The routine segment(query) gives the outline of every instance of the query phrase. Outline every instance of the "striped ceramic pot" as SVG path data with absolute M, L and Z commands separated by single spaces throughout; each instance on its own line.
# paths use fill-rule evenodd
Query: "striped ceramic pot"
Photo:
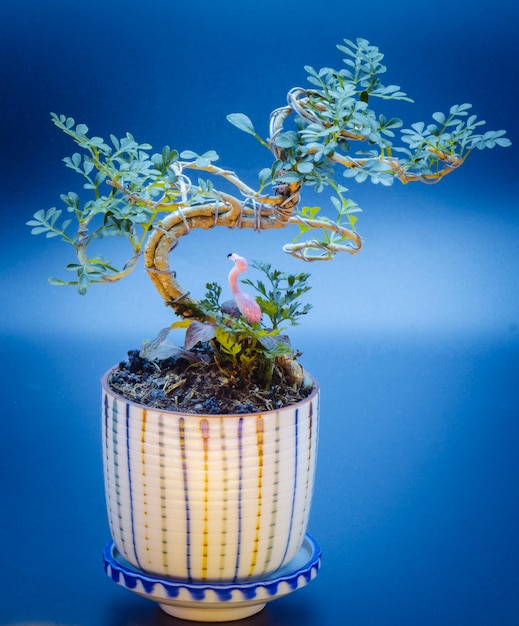
M 104 461 L 105 490 L 111 534 L 117 549 L 129 563 L 145 572 L 187 581 L 232 582 L 265 577 L 290 561 L 302 546 L 309 516 L 314 480 L 318 431 L 319 395 L 317 385 L 308 398 L 294 405 L 270 412 L 239 415 L 206 415 L 182 414 L 151 409 L 130 402 L 115 394 L 107 384 L 108 373 L 102 380 Z

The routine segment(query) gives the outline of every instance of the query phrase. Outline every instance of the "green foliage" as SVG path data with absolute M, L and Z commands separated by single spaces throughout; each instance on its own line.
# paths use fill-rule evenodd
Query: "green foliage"
M 234 378 L 242 384 L 245 385 L 255 381 L 265 388 L 269 386 L 274 368 L 276 358 L 283 356 L 293 356 L 293 352 L 286 337 L 280 337 L 278 329 L 268 329 L 257 323 L 250 324 L 244 317 L 236 318 L 222 313 L 215 321 L 215 337 L 212 344 L 215 362 L 225 374 Z
M 307 281 L 311 275 L 307 273 L 289 274 L 272 268 L 271 264 L 258 261 L 253 261 L 251 265 L 264 274 L 267 281 L 267 285 L 261 280 L 254 281 L 246 278 L 243 283 L 252 286 L 260 295 L 257 299 L 263 313 L 269 317 L 273 329 L 280 329 L 282 323 L 287 322 L 291 325 L 296 325 L 300 317 L 307 314 L 312 307 L 311 303 L 303 305 L 297 300 L 311 288 Z
M 482 134 L 474 132 L 479 127 L 484 126 L 485 122 L 478 119 L 476 115 L 469 115 L 472 104 L 465 104 L 451 106 L 448 115 L 438 111 L 431 116 L 435 122 L 427 125 L 423 122 L 413 123 L 411 127 L 402 130 L 402 140 L 408 147 L 396 147 L 395 150 L 405 155 L 406 161 L 402 166 L 404 170 L 432 176 L 438 171 L 440 162 L 449 162 L 463 161 L 470 151 L 476 148 L 480 150 L 497 146 L 507 147 L 512 143 L 504 136 L 506 131 L 488 131 Z
M 60 196 L 70 217 L 63 220 L 63 209 L 38 210 L 28 223 L 33 234 L 43 234 L 47 237 L 57 237 L 74 248 L 75 262 L 68 264 L 66 269 L 77 273 L 74 280 L 49 279 L 53 285 L 76 285 L 80 294 L 86 294 L 89 285 L 117 280 L 125 276 L 134 266 L 143 249 L 147 236 L 165 214 L 175 211 L 184 199 L 180 186 L 174 186 L 179 177 L 174 168 L 180 157 L 177 151 L 165 146 L 160 153 L 150 153 L 151 147 L 148 143 L 138 143 L 130 133 L 119 139 L 111 134 L 109 142 L 97 136 L 90 137 L 86 124 L 77 124 L 73 118 L 52 113 L 51 118 L 55 125 L 72 138 L 81 150 L 63 159 L 66 166 L 84 178 L 82 193 L 72 191 Z M 90 254 L 90 247 L 96 242 L 109 237 L 125 238 L 131 246 L 132 256 L 123 267 L 116 267 L 100 254 Z M 215 197 L 211 184 L 200 180 L 200 185 L 191 191 L 186 201 L 195 203 L 205 196 Z M 214 150 L 200 155 L 186 150 L 185 155 L 202 167 L 213 162 L 219 157 Z
M 407 127 L 399 117 L 389 117 L 375 106 L 412 101 L 398 85 L 384 83 L 384 55 L 364 38 L 346 39 L 337 47 L 344 57 L 340 69 L 305 67 L 310 87 L 290 89 L 287 106 L 276 109 L 271 114 L 271 136 L 264 139 L 257 133 L 253 121 L 244 113 L 231 113 L 228 122 L 257 140 L 270 151 L 270 160 L 257 173 L 258 190 L 251 189 L 234 172 L 217 167 L 218 154 L 212 149 L 200 154 L 190 150 L 179 152 L 167 146 L 155 154 L 148 143 L 139 143 L 130 132 L 119 138 L 111 134 L 107 140 L 90 133 L 88 126 L 64 115 L 51 114 L 52 122 L 75 142 L 77 150 L 63 160 L 83 181 L 82 189 L 61 194 L 63 207 L 37 211 L 28 223 L 32 233 L 61 241 L 72 247 L 74 258 L 65 268 L 75 276 L 71 279 L 50 278 L 53 285 L 75 285 L 83 295 L 92 284 L 117 281 L 134 269 L 151 235 L 171 212 L 181 216 L 188 232 L 192 224 L 185 217 L 186 209 L 213 206 L 214 225 L 218 225 L 219 216 L 233 206 L 242 206 L 241 218 L 225 226 L 242 226 L 246 220 L 256 228 L 295 225 L 299 232 L 285 250 L 306 260 L 329 260 L 338 251 L 357 252 L 361 245 L 356 232 L 359 207 L 350 197 L 343 178 L 389 186 L 397 180 L 403 183 L 414 181 L 434 183 L 461 165 L 472 150 L 510 146 L 504 130 L 483 131 L 484 122 L 471 113 L 471 104 L 452 105 L 447 113 L 434 112 L 430 123 L 419 121 Z M 293 301 L 277 302 L 278 293 L 289 299 L 292 295 L 284 275 L 270 276 L 270 287 L 260 286 L 260 304 L 274 326 L 302 314 Z M 104 257 L 96 245 L 111 237 L 126 239 L 132 249 L 127 262 L 121 266 Z M 330 210 L 318 207 L 299 206 L 301 189 L 305 186 L 319 193 L 331 191 Z M 223 180 L 239 189 L 236 198 L 214 184 Z M 196 182 L 187 177 L 188 169 L 205 173 Z M 162 295 L 175 310 L 175 298 Z M 212 227 L 205 218 L 194 226 Z M 210 311 L 215 303 L 204 302 Z M 277 290 L 276 280 L 285 287 Z
M 256 262 L 252 265 L 265 275 L 261 280 L 243 282 L 256 290 L 263 315 L 262 323 L 251 323 L 220 303 L 221 287 L 216 283 L 207 283 L 205 297 L 197 304 L 178 284 L 164 257 L 182 235 L 197 227 L 208 228 L 218 225 L 264 229 L 295 225 L 298 231 L 293 242 L 283 249 L 304 260 L 330 260 L 338 251 L 357 252 L 362 244 L 356 232 L 359 207 L 350 197 L 343 178 L 389 186 L 395 181 L 435 183 L 462 164 L 472 150 L 510 146 L 504 130 L 483 131 L 484 122 L 471 113 L 471 104 L 452 105 L 447 113 L 434 112 L 430 123 L 419 121 L 406 127 L 401 119 L 375 107 L 413 102 L 398 85 L 384 83 L 384 55 L 364 38 L 353 41 L 346 39 L 337 47 L 344 57 L 341 69 L 305 67 L 310 88 L 294 88 L 288 92 L 288 104 L 271 112 L 270 136 L 262 139 L 248 115 L 234 112 L 226 117 L 233 126 L 253 137 L 269 151 L 269 160 L 258 172 L 255 190 L 248 186 L 235 172 L 217 167 L 218 153 L 211 149 L 199 154 L 188 149 L 180 153 L 166 145 L 158 152 L 128 133 L 119 138 L 110 133 L 108 140 L 90 133 L 88 126 L 63 115 L 50 114 L 54 125 L 73 140 L 78 150 L 63 159 L 65 166 L 79 175 L 83 188 L 61 194 L 62 208 L 39 209 L 28 223 L 32 233 L 66 243 L 74 256 L 64 269 L 74 276 L 70 279 L 50 278 L 52 285 L 73 285 L 84 295 L 92 284 L 115 282 L 130 273 L 144 254 L 147 269 L 162 298 L 182 319 L 161 331 L 155 340 L 143 344 L 141 355 L 152 360 L 178 356 L 196 362 L 209 350 L 217 367 L 233 382 L 269 386 L 276 364 L 288 373 L 295 357 L 283 328 L 297 323 L 312 307 L 299 301 L 308 289 L 308 273 L 289 274 L 273 269 L 269 263 Z M 120 266 L 102 255 L 112 236 L 128 241 L 131 252 L 126 263 Z M 319 193 L 330 191 L 329 208 L 303 205 L 300 197 L 305 186 Z M 185 345 L 181 349 L 168 341 L 171 329 L 186 329 Z M 204 178 L 190 179 L 188 171 L 203 173 Z
M 189 150 L 186 150 L 181 153 L 181 158 L 191 160 L 199 167 L 202 168 L 209 166 L 212 162 L 217 161 L 219 157 L 217 153 L 213 150 L 208 151 L 201 155 Z
M 220 299 L 222 291 L 222 287 L 216 282 L 206 283 L 206 293 L 204 298 L 199 302 L 201 309 L 211 316 L 218 315 L 221 311 L 221 306 Z
M 260 293 L 258 300 L 263 312 L 271 322 L 271 327 L 267 327 L 264 322 L 249 323 L 243 316 L 236 316 L 225 310 L 220 301 L 222 290 L 221 286 L 214 282 L 206 284 L 206 293 L 199 306 L 205 317 L 205 321 L 187 320 L 174 324 L 175 328 L 186 327 L 184 349 L 191 350 L 199 344 L 209 343 L 212 347 L 215 364 L 224 372 L 243 384 L 258 380 L 261 385 L 267 387 L 270 382 L 277 358 L 295 355 L 286 336 L 281 335 L 282 323 L 297 324 L 298 318 L 310 311 L 311 305 L 302 305 L 297 299 L 310 290 L 308 283 L 309 274 L 303 273 L 293 275 L 273 269 L 269 263 L 253 262 L 253 266 L 265 275 L 268 288 L 262 280 L 254 282 L 248 280 L 242 281 L 252 286 Z
M 237 317 L 223 309 L 220 299 L 223 288 L 217 283 L 207 283 L 205 297 L 199 302 L 200 310 L 206 320 L 188 319 L 176 322 L 169 328 L 161 330 L 158 336 L 153 341 L 144 343 L 141 352 L 141 356 L 153 360 L 163 359 L 174 355 L 194 362 L 201 360 L 196 351 L 199 346 L 210 345 L 213 357 L 213 364 L 221 370 L 222 374 L 239 385 L 257 384 L 265 388 L 269 386 L 273 373 L 276 359 L 280 357 L 295 356 L 287 337 L 280 335 L 280 328 L 267 328 L 264 323 L 250 323 L 242 316 Z M 298 316 L 306 312 L 310 308 L 307 304 L 301 311 L 297 310 L 300 305 L 293 302 L 295 295 L 304 293 L 311 288 L 305 283 L 309 275 L 303 274 L 294 276 L 273 270 L 267 265 L 260 268 L 291 286 L 287 297 L 278 296 L 277 303 L 290 302 L 291 310 L 282 310 L 283 318 L 293 324 Z M 183 348 L 177 347 L 169 342 L 169 334 L 171 330 L 182 328 L 186 330 Z
M 404 183 L 414 180 L 434 182 L 463 162 L 473 148 L 479 149 L 510 146 L 503 130 L 480 133 L 479 128 L 485 124 L 474 115 L 468 116 L 469 104 L 453 105 L 447 114 L 433 113 L 434 124 L 418 122 L 405 129 L 402 120 L 376 112 L 372 105 L 376 101 L 413 101 L 396 85 L 383 83 L 381 77 L 388 70 L 382 63 L 384 55 L 366 40 L 359 37 L 355 42 L 346 39 L 338 48 L 344 55 L 344 67 L 338 70 L 327 67 L 317 70 L 310 66 L 305 66 L 312 89 L 298 89 L 290 91 L 295 115 L 292 128 L 284 129 L 269 140 L 280 154 L 271 167 L 271 182 L 307 185 L 319 192 L 330 186 L 335 193 L 331 201 L 337 212 L 335 220 L 336 232 L 326 227 L 318 243 L 324 252 L 313 258 L 331 259 L 330 249 L 344 241 L 337 232 L 347 223 L 354 232 L 357 218 L 351 214 L 360 211 L 357 205 L 344 197 L 345 188 L 338 183 L 335 170 L 338 165 L 343 166 L 343 175 L 360 183 L 367 181 L 389 187 L 397 179 Z M 254 135 L 250 119 L 235 113 L 232 122 L 242 130 Z M 299 220 L 300 231 L 296 241 L 309 229 L 304 220 Z M 401 139 L 397 144 L 397 129 Z
M 33 217 L 34 219 L 27 222 L 27 225 L 31 227 L 31 234 L 35 235 L 40 234 L 45 234 L 47 238 L 58 237 L 67 242 L 71 241 L 65 232 L 71 223 L 70 219 L 63 221 L 58 227 L 57 223 L 60 219 L 63 211 L 56 208 L 55 206 L 46 211 L 44 210 L 40 210 L 35 213 Z M 68 196 L 64 197 L 68 200 Z
M 268 143 L 264 141 L 256 131 L 254 127 L 252 122 L 249 117 L 242 113 L 235 113 L 227 115 L 227 120 L 236 127 L 244 132 L 253 136 L 263 145 L 268 148 Z
M 147 233 L 155 216 L 147 207 L 129 202 L 127 189 L 144 190 L 150 195 L 157 195 L 156 182 L 163 173 L 167 164 L 176 158 L 175 154 L 164 150 L 162 155 L 149 156 L 149 144 L 138 144 L 130 133 L 121 139 L 111 136 L 111 146 L 100 137 L 88 137 L 89 128 L 84 124 L 76 124 L 73 118 L 51 114 L 54 124 L 73 139 L 82 150 L 64 159 L 65 165 L 84 177 L 83 189 L 90 193 L 90 199 L 84 199 L 74 191 L 60 196 L 72 219 L 61 220 L 63 211 L 53 208 L 46 212 L 41 210 L 35 213 L 34 219 L 28 222 L 34 234 L 44 234 L 48 237 L 59 237 L 74 248 L 77 261 L 68 265 L 67 269 L 76 273 L 76 279 L 68 281 L 51 279 L 52 284 L 77 285 L 79 292 L 84 295 L 91 284 L 107 281 L 125 271 L 114 267 L 108 261 L 97 255 L 90 257 L 87 250 L 93 241 L 110 236 L 124 237 L 129 240 L 136 255 L 140 252 L 141 244 L 138 235 L 138 228 Z M 74 220 L 76 225 L 75 233 L 70 227 Z M 111 184 L 107 185 L 108 178 Z

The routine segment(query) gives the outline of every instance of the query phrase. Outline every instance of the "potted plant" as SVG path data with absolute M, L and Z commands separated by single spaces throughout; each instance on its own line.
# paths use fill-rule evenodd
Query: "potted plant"
M 131 273 L 141 259 L 161 298 L 179 319 L 103 376 L 103 434 L 106 499 L 113 540 L 105 551 L 106 570 L 116 582 L 159 602 L 166 612 L 190 619 L 227 621 L 255 613 L 268 601 L 307 583 L 319 569 L 319 547 L 306 533 L 314 479 L 319 415 L 319 386 L 297 361 L 297 353 L 284 333 L 311 308 L 299 300 L 308 290 L 308 273 L 286 274 L 264 261 L 253 264 L 264 276 L 241 287 L 237 277 L 248 268 L 245 258 L 232 252 L 229 280 L 233 299 L 221 303 L 221 285 L 208 282 L 204 299 L 197 300 L 182 286 L 170 264 L 170 253 L 193 228 L 251 228 L 259 231 L 294 226 L 295 238 L 283 250 L 305 261 L 331 260 L 337 252 L 356 253 L 363 247 L 356 223 L 360 207 L 348 196 L 347 179 L 391 185 L 393 181 L 435 183 L 460 166 L 472 150 L 511 145 L 504 131 L 480 131 L 484 123 L 470 113 L 470 104 L 453 105 L 447 113 L 435 112 L 430 123 L 418 122 L 405 129 L 401 120 L 375 112 L 374 103 L 412 100 L 395 85 L 383 85 L 381 77 L 386 72 L 381 51 L 362 38 L 337 46 L 344 56 L 343 69 L 305 67 L 311 87 L 290 89 L 287 104 L 272 111 L 268 137 L 261 137 L 246 114 L 229 114 L 228 122 L 257 139 L 271 158 L 251 187 L 234 172 L 217 165 L 217 152 L 178 152 L 167 146 L 157 153 L 130 135 L 105 141 L 68 116 L 51 114 L 54 124 L 74 140 L 80 150 L 63 161 L 85 179 L 84 192 L 61 195 L 66 209 L 39 210 L 28 224 L 34 233 L 60 239 L 73 247 L 72 280 L 50 279 L 53 285 L 73 285 L 84 295 L 92 285 L 118 281 Z M 111 237 L 125 238 L 131 247 L 130 259 L 120 268 L 91 249 Z M 301 203 L 303 188 L 331 192 L 330 211 Z M 185 328 L 184 346 L 172 345 L 170 331 Z

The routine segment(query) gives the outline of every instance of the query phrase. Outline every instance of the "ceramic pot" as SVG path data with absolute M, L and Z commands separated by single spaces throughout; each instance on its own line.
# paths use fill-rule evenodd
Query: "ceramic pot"
M 263 579 L 290 562 L 302 546 L 309 516 L 313 489 L 317 447 L 319 412 L 319 392 L 317 384 L 309 397 L 298 403 L 275 411 L 238 415 L 195 415 L 156 410 L 130 402 L 113 392 L 108 385 L 109 372 L 102 379 L 103 413 L 104 477 L 109 524 L 115 548 L 129 564 L 143 572 L 186 582 L 231 582 Z

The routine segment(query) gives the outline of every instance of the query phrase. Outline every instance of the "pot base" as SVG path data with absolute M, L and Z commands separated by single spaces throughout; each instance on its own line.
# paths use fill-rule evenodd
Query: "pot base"
M 228 622 L 240 620 L 251 616 L 261 611 L 266 605 L 266 603 L 249 606 L 239 607 L 218 608 L 196 607 L 188 607 L 159 603 L 160 608 L 167 614 L 174 617 L 185 620 L 203 622 Z
M 180 581 L 149 574 L 129 564 L 120 554 L 111 540 L 107 545 L 104 552 L 105 573 L 116 583 L 137 594 L 157 602 L 163 611 L 172 616 L 187 620 L 203 622 L 227 622 L 243 619 L 261 611 L 267 603 L 305 586 L 317 576 L 321 561 L 321 552 L 316 540 L 307 534 L 299 551 L 289 563 L 264 579 L 246 580 L 229 583 L 194 582 Z

